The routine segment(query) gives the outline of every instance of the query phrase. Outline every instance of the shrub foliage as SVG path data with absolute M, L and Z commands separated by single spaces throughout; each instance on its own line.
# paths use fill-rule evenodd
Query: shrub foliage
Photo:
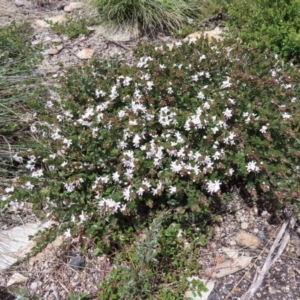
M 255 200 L 261 197 L 281 203 L 299 198 L 299 190 L 297 168 L 299 156 L 299 73 L 293 66 L 286 64 L 269 54 L 259 55 L 254 49 L 247 51 L 237 47 L 224 51 L 220 44 L 210 45 L 205 39 L 191 44 L 180 44 L 172 51 L 141 45 L 137 51 L 138 62 L 135 66 L 100 64 L 74 69 L 65 80 L 66 88 L 61 98 L 52 93 L 37 121 L 31 125 L 31 132 L 39 142 L 39 150 L 27 152 L 26 168 L 31 171 L 31 176 L 20 179 L 23 183 L 14 187 L 14 199 L 22 200 L 26 197 L 61 220 L 76 222 L 94 222 L 99 225 L 90 229 L 95 236 L 108 224 L 111 232 L 117 222 L 129 222 L 164 206 L 174 211 L 174 217 L 181 218 L 191 213 L 206 221 L 210 219 L 210 207 L 215 200 L 222 201 L 231 196 L 234 187 Z
M 237 32 L 238 36 L 244 41 L 245 45 L 249 45 L 257 47 L 263 51 L 268 48 L 274 51 L 287 59 L 294 59 L 299 63 L 300 48 L 299 43 L 300 37 L 299 33 L 300 25 L 300 0 L 278 0 L 274 1 L 270 0 L 260 0 L 251 2 L 242 0 L 243 1 L 237 1 L 233 0 L 228 7 L 229 17 L 230 32 Z

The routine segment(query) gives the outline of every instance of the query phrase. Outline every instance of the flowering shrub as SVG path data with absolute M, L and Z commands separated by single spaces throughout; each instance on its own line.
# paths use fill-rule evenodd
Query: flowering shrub
M 299 72 L 292 66 L 267 53 L 260 55 L 253 49 L 245 51 L 237 46 L 230 49 L 224 49 L 220 43 L 208 44 L 207 40 L 202 39 L 188 44 L 178 44 L 172 51 L 162 48 L 140 45 L 136 51 L 137 63 L 133 66 L 96 63 L 70 71 L 67 78 L 61 78 L 66 87 L 60 97 L 52 92 L 39 115 L 39 120 L 31 124 L 31 132 L 38 142 L 36 148 L 29 151 L 25 164 L 31 175 L 20 179 L 19 184 L 7 189 L 3 201 L 31 200 L 39 208 L 63 222 L 67 237 L 73 235 L 69 228 L 82 223 L 87 225 L 89 233 L 95 236 L 107 232 L 106 237 L 98 241 L 102 245 L 114 239 L 115 230 L 128 224 L 137 224 L 141 218 L 158 209 L 165 208 L 171 209 L 174 217 L 183 219 L 200 218 L 199 227 L 205 228 L 210 217 L 210 209 L 216 200 L 221 201 L 230 198 L 234 189 L 255 200 L 264 197 L 266 201 L 284 202 L 299 198 L 299 178 L 296 171 L 299 157 Z

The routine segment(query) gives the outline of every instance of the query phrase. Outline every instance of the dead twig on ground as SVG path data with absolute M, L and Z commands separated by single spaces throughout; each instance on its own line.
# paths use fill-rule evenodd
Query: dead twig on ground
M 271 267 L 277 260 L 283 252 L 287 245 L 290 239 L 290 232 L 293 228 L 295 226 L 296 220 L 294 217 L 291 217 L 285 221 L 280 230 L 270 250 L 262 269 L 257 271 L 255 275 L 252 283 L 250 287 L 246 293 L 239 299 L 244 300 L 248 300 L 252 298 L 258 289 L 261 285 L 264 279 L 266 274 L 267 274 Z M 278 248 L 277 254 L 272 258 L 274 251 Z
M 131 51 L 131 49 L 125 46 L 120 43 L 110 40 L 106 40 L 107 43 L 111 43 L 124 49 L 128 51 Z

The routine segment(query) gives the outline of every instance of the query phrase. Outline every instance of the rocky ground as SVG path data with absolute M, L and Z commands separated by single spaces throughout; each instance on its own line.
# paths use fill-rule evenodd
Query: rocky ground
M 247 203 L 241 199 L 237 199 L 228 205 L 223 207 L 223 222 L 215 228 L 216 234 L 212 240 L 208 241 L 207 246 L 199 249 L 199 276 L 212 286 L 212 290 L 207 299 L 211 300 L 230 299 L 239 299 L 247 290 L 254 279 L 255 274 L 262 267 L 281 226 L 286 217 L 272 215 L 261 203 L 255 204 Z M 111 56 L 115 56 L 129 64 L 133 62 L 132 51 L 139 40 L 144 40 L 159 44 L 166 43 L 170 45 L 178 40 L 160 34 L 154 41 L 141 36 L 134 30 L 108 34 L 101 29 L 94 27 L 89 28 L 92 33 L 87 37 L 81 36 L 75 39 L 70 39 L 65 36 L 57 35 L 48 27 L 44 20 L 50 18 L 64 19 L 67 14 L 75 12 L 82 15 L 93 13 L 91 8 L 83 7 L 79 4 L 75 5 L 65 1 L 50 2 L 43 6 L 38 2 L 34 2 L 27 0 L 0 0 L 0 24 L 8 24 L 13 21 L 29 21 L 34 29 L 31 42 L 34 44 L 43 43 L 44 47 L 43 51 L 44 59 L 37 71 L 50 78 L 54 78 L 67 67 L 85 63 L 92 55 L 103 59 Z M 96 299 L 97 286 L 111 270 L 112 266 L 108 257 L 94 255 L 92 250 L 84 256 L 80 255 L 78 241 L 73 241 L 72 245 L 63 245 L 64 237 L 59 237 L 39 255 L 16 265 L 3 273 L 0 278 L 0 299 L 15 299 L 6 290 L 7 285 L 11 285 L 12 279 L 19 282 L 18 287 L 26 287 L 41 299 L 48 300 L 68 299 L 68 295 L 72 291 L 77 294 L 87 291 L 90 299 Z M 292 237 L 288 246 L 284 252 L 266 275 L 262 285 L 252 299 L 268 299 L 273 300 L 300 299 L 300 274 L 299 231 L 296 225 L 290 233 Z M 25 221 L 36 220 L 29 207 L 18 210 L 7 211 L 6 218 L 0 219 L 0 230 L 4 230 L 20 224 Z M 207 24 L 213 29 L 224 17 L 215 15 Z M 240 264 L 240 271 L 233 272 L 236 263 Z M 222 277 L 216 275 L 224 272 Z

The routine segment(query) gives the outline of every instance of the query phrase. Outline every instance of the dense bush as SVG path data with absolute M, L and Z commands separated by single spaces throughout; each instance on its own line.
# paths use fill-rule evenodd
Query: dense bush
M 262 195 L 281 202 L 299 198 L 298 177 L 295 171 L 300 153 L 298 149 L 299 141 L 299 72 L 293 67 L 268 54 L 258 55 L 255 50 L 245 51 L 237 47 L 224 52 L 220 45 L 209 45 L 204 39 L 194 44 L 180 44 L 171 52 L 149 46 L 140 46 L 137 51 L 138 63 L 133 67 L 117 65 L 113 67 L 100 65 L 80 68 L 71 72 L 66 80 L 66 93 L 61 100 L 50 98 L 47 102 L 38 122 L 31 124 L 31 132 L 39 141 L 40 153 L 29 152 L 26 168 L 32 172 L 27 180 L 28 189 L 18 186 L 14 196 L 21 200 L 25 195 L 41 207 L 46 208 L 61 220 L 73 220 L 90 221 L 110 224 L 114 220 L 120 220 L 121 215 L 131 220 L 163 206 L 178 212 L 197 212 L 197 215 L 208 214 L 212 199 L 226 199 L 235 186 L 255 199 Z
M 279 0 L 275 1 L 269 0 L 262 0 L 254 1 L 238 0 L 236 1 L 232 1 L 228 9 L 230 18 L 229 21 L 229 26 L 230 32 L 235 32 L 243 41 L 247 45 L 258 47 L 263 51 L 268 48 L 274 51 L 287 59 L 295 59 L 298 63 L 300 60 L 300 32 L 300 0 Z
M 115 61 L 96 63 L 71 70 L 59 82 L 65 87 L 58 94 L 51 90 L 46 102 L 33 100 L 30 104 L 40 110 L 36 121 L 31 124 L 31 134 L 37 142 L 34 149 L 23 154 L 24 164 L 32 175 L 21 177 L 12 187 L 7 188 L 2 200 L 6 203 L 10 201 L 32 201 L 37 209 L 60 221 L 66 237 L 82 236 L 82 225 L 97 245 L 98 252 L 110 253 L 119 247 L 126 249 L 127 245 L 133 245 L 132 234 L 143 232 L 160 211 L 168 210 L 169 215 L 161 224 L 161 232 L 157 233 L 155 243 L 157 251 L 148 253 L 153 259 L 146 269 L 139 263 L 138 268 L 145 271 L 143 284 L 150 294 L 155 290 L 162 295 L 158 283 L 151 287 L 146 284 L 148 278 L 155 270 L 165 276 L 163 266 L 171 264 L 165 258 L 170 250 L 178 254 L 176 247 L 164 245 L 166 230 L 173 221 L 185 230 L 192 229 L 192 235 L 197 236 L 195 244 L 201 244 L 200 234 L 209 228 L 215 207 L 219 209 L 221 202 L 229 200 L 236 196 L 236 192 L 253 200 L 262 199 L 273 204 L 282 204 L 299 199 L 300 192 L 298 175 L 300 110 L 299 105 L 299 71 L 266 51 L 262 56 L 256 49 L 244 49 L 238 46 L 226 49 L 219 43 L 209 44 L 207 40 L 203 39 L 191 44 L 179 44 L 171 51 L 141 44 L 136 51 L 137 62 L 134 66 L 122 65 Z M 128 266 L 120 269 L 120 277 L 111 277 L 108 281 L 118 283 L 107 293 L 118 297 L 130 293 L 130 288 L 118 289 L 136 269 L 132 259 Z M 146 252 L 136 262 L 145 262 Z M 172 276 L 165 279 L 164 284 L 173 280 Z

